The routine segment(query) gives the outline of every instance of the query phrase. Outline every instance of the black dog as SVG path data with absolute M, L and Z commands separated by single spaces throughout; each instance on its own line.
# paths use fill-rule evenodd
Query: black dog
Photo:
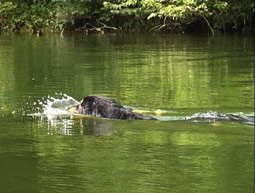
M 72 112 L 99 117 L 112 119 L 133 120 L 157 120 L 153 117 L 149 116 L 145 116 L 141 114 L 138 114 L 134 113 L 129 109 L 124 108 L 124 107 L 119 104 L 118 104 L 113 100 L 109 98 L 103 96 L 99 96 L 91 95 L 90 96 L 84 97 L 80 104 L 74 107 L 69 107 L 66 111 Z

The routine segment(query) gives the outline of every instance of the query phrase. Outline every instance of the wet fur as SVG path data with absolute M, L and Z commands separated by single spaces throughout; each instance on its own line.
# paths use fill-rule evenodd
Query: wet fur
M 132 120 L 151 120 L 156 119 L 150 116 L 146 116 L 139 114 L 134 113 L 117 103 L 113 100 L 109 98 L 101 96 L 92 95 L 90 96 L 84 97 L 84 98 L 81 102 L 77 107 L 77 109 L 78 113 L 83 114 L 90 115 L 98 117 L 113 119 Z

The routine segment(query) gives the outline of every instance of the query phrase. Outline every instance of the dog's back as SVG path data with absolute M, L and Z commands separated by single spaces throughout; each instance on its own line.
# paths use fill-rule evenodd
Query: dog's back
M 125 120 L 134 119 L 146 120 L 155 119 L 155 118 L 138 114 L 133 113 L 129 110 L 118 104 L 113 100 L 106 97 L 93 95 L 89 95 L 91 96 L 84 97 L 84 98 L 78 108 L 79 113 L 100 117 L 114 119 L 121 119 Z

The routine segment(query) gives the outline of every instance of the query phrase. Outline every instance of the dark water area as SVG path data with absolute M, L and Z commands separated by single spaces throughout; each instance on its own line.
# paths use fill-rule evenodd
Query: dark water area
M 53 35 L 40 37 L 11 35 L 0 35 L 0 192 L 8 193 L 19 192 L 33 193 L 52 192 L 148 192 L 233 193 L 254 192 L 254 120 L 246 121 L 254 116 L 254 36 L 217 36 L 213 37 L 181 35 L 104 35 L 74 36 L 61 37 Z M 156 120 L 133 121 L 98 119 L 78 119 L 64 112 L 65 107 L 77 102 L 90 93 L 109 97 L 128 107 L 156 116 L 155 112 L 159 109 L 164 113 Z M 231 119 L 224 117 L 232 115 Z

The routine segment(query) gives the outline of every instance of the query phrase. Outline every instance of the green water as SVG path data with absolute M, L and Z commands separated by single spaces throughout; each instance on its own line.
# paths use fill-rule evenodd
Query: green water
M 211 37 L 180 35 L 128 35 L 80 36 L 60 37 L 56 35 L 39 37 L 29 36 L 10 36 L 0 35 L 0 193 L 37 193 L 124 192 L 217 193 L 254 193 L 254 129 L 252 125 L 234 121 L 225 121 L 193 122 L 180 120 L 166 121 L 129 121 L 107 120 L 52 120 L 33 118 L 27 115 L 43 111 L 39 101 L 45 102 L 47 97 L 58 97 L 62 93 L 72 97 L 79 101 L 82 97 L 91 94 L 103 95 L 114 99 L 124 105 L 152 111 L 162 109 L 168 117 L 191 115 L 195 113 L 213 111 L 221 113 L 241 113 L 249 114 L 254 112 L 254 77 L 253 37 L 233 36 L 219 36 Z

